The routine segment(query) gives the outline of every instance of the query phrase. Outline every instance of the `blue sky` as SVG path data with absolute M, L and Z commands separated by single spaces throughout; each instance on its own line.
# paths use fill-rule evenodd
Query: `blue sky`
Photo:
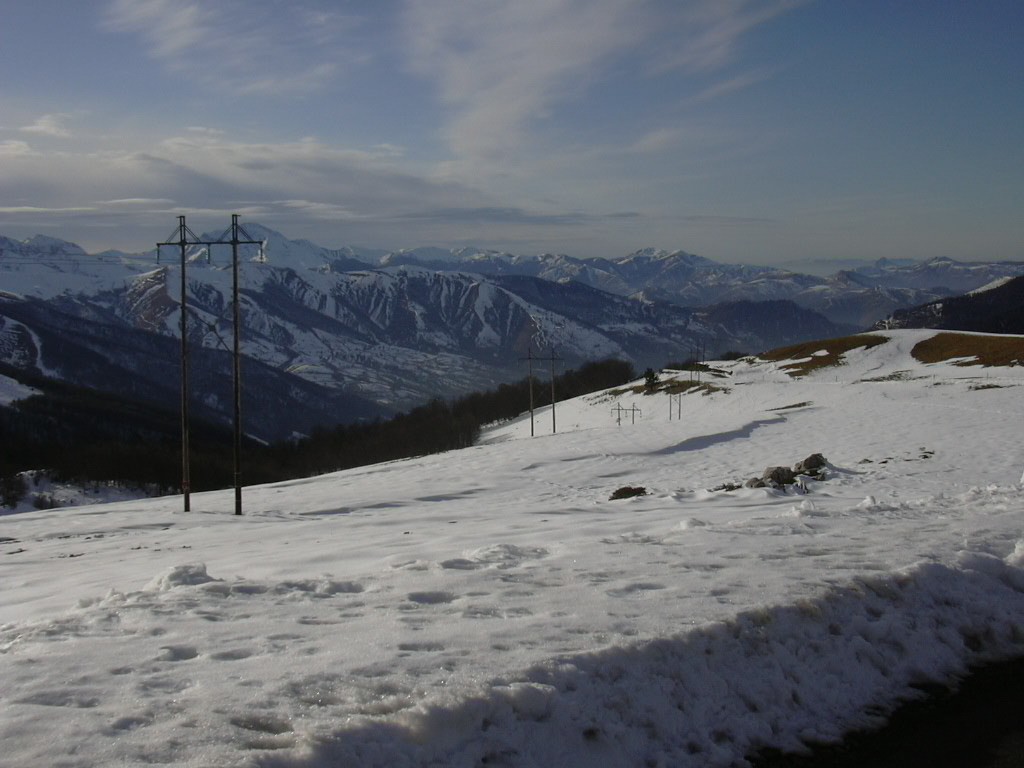
M 222 231 L 233 214 L 327 246 L 357 245 L 393 249 L 430 245 L 615 257 L 643 247 L 682 249 L 725 262 L 772 263 L 889 258 L 1024 259 L 1024 4 L 1017 0 L 487 0 L 81 0 L 0 1 L 0 234 L 19 238 L 41 233 L 78 242 L 92 252 L 110 247 L 141 252 L 166 237 L 184 212 L 193 231 Z

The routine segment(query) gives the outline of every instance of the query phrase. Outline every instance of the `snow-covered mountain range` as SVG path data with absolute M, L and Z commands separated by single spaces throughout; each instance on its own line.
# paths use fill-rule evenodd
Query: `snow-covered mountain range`
M 921 265 L 884 264 L 826 279 L 763 267 L 720 264 L 685 252 L 639 251 L 619 261 L 550 255 L 520 256 L 487 251 L 424 249 L 386 253 L 351 248 L 329 249 L 250 223 L 245 230 L 265 248 L 241 247 L 240 287 L 241 349 L 254 363 L 246 369 L 248 412 L 274 408 L 279 416 L 290 412 L 280 404 L 296 401 L 297 430 L 404 408 L 435 396 L 452 396 L 526 376 L 526 356 L 557 357 L 560 369 L 608 356 L 625 359 L 641 370 L 707 352 L 756 351 L 808 339 L 832 336 L 889 314 L 894 307 L 912 305 L 957 290 L 1024 269 L 1024 264 L 960 265 L 943 260 Z M 99 388 L 112 376 L 131 391 L 168 402 L 169 390 L 176 385 L 174 340 L 179 337 L 182 263 L 177 247 L 140 255 L 110 251 L 91 256 L 75 244 L 38 236 L 22 242 L 0 237 L 0 362 Z M 229 414 L 232 323 L 232 275 L 229 246 L 186 249 L 189 338 L 197 353 L 197 396 L 212 416 Z M 293 432 L 279 419 L 265 418 L 260 438 L 277 438 Z M 200 240 L 221 239 L 216 232 Z
M 999 278 L 1024 275 L 1024 263 L 1012 262 L 964 263 L 941 257 L 922 262 L 903 260 L 884 260 L 853 270 L 841 270 L 826 278 L 773 267 L 720 263 L 683 251 L 641 249 L 619 260 L 579 259 L 563 255 L 521 256 L 498 252 L 461 249 L 452 251 L 442 260 L 435 251 L 421 253 L 413 250 L 385 256 L 384 263 L 418 264 L 436 269 L 467 269 L 484 274 L 508 274 L 529 275 L 560 282 L 577 281 L 620 295 L 638 295 L 691 307 L 704 307 L 720 303 L 747 301 L 789 300 L 801 307 L 820 313 L 833 322 L 865 328 L 898 308 L 913 306 L 941 297 L 968 292 Z

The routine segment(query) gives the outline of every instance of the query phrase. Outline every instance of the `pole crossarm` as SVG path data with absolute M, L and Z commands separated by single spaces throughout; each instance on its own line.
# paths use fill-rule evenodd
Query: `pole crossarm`
M 212 246 L 223 245 L 260 245 L 260 254 L 262 259 L 265 241 L 252 238 L 239 224 L 238 230 L 248 239 L 224 239 L 230 229 L 217 240 L 201 240 L 185 226 L 185 230 L 192 239 L 183 238 L 175 241 L 170 240 L 157 243 L 157 257 L 159 263 L 159 249 L 163 246 L 176 246 L 180 247 L 199 246 L 206 246 L 209 250 Z M 211 253 L 208 249 L 208 258 Z

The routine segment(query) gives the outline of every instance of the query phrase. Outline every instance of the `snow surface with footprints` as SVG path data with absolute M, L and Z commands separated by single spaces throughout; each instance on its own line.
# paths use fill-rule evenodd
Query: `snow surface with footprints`
M 924 682 L 949 681 L 973 663 L 1024 654 L 1024 545 L 1020 435 L 1024 369 L 916 363 L 909 349 L 931 332 L 903 331 L 879 347 L 850 351 L 842 364 L 794 380 L 777 363 L 719 362 L 718 392 L 682 396 L 682 418 L 670 420 L 668 396 L 606 392 L 558 404 L 556 435 L 547 409 L 537 412 L 533 439 L 527 417 L 487 431 L 481 444 L 469 449 L 244 490 L 245 515 L 235 518 L 231 491 L 193 495 L 188 514 L 177 497 L 33 512 L 0 518 L 0 765 L 379 766 L 684 766 L 735 765 L 760 746 L 792 748 L 877 721 Z M 798 488 L 714 490 L 817 451 L 829 459 L 827 479 Z M 623 485 L 644 485 L 648 495 L 611 502 L 611 492 Z M 636 423 L 616 424 L 615 406 L 640 408 Z

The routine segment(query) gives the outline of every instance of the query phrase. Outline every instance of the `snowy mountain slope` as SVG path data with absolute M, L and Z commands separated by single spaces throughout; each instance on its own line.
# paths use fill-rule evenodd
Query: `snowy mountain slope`
M 11 403 L 28 397 L 34 394 L 38 394 L 38 390 L 32 388 L 24 385 L 20 382 L 7 376 L 0 374 L 0 406 L 12 404 Z
M 921 263 L 884 259 L 871 266 L 853 270 L 842 270 L 827 278 L 770 267 L 720 263 L 686 252 L 643 249 L 618 260 L 573 258 L 565 255 L 520 256 L 504 253 L 466 249 L 451 252 L 449 259 L 422 260 L 413 252 L 388 257 L 388 263 L 418 264 L 436 269 L 467 269 L 484 274 L 533 276 L 560 282 L 575 281 L 622 295 L 638 294 L 688 307 L 705 307 L 719 303 L 789 300 L 806 309 L 821 313 L 834 323 L 865 328 L 899 308 L 921 304 L 937 298 L 971 290 L 999 277 L 1024 274 L 1024 264 L 1012 262 L 962 263 L 943 258 Z
M 327 249 L 304 240 L 291 240 L 258 224 L 247 224 L 245 233 L 265 243 L 262 254 L 249 245 L 241 248 L 242 353 L 270 367 L 328 389 L 338 389 L 390 408 L 407 408 L 435 396 L 453 396 L 522 377 L 528 346 L 553 346 L 566 367 L 607 355 L 629 360 L 639 370 L 692 356 L 694 349 L 756 351 L 815 337 L 842 334 L 890 315 L 894 308 L 934 299 L 945 291 L 885 287 L 886 278 L 917 267 L 886 263 L 864 272 L 848 272 L 826 279 L 763 267 L 721 264 L 681 251 L 642 250 L 618 261 L 573 258 L 562 255 L 520 256 L 470 249 L 448 252 L 427 248 L 388 254 L 352 248 Z M 138 256 L 110 253 L 90 257 L 75 245 L 44 237 L 22 242 L 0 240 L 0 292 L 54 301 L 60 312 L 77 314 L 83 322 L 124 323 L 134 329 L 176 338 L 179 332 L 180 255 L 174 246 Z M 188 250 L 189 338 L 209 350 L 227 350 L 232 334 L 230 248 L 224 244 Z M 101 353 L 115 368 L 139 368 L 140 361 L 120 361 L 115 345 Z M 6 361 L 15 363 L 32 355 L 28 348 L 11 346 L 9 334 Z M 987 272 L 985 264 L 959 270 L 980 281 Z M 830 324 L 783 301 L 841 320 Z M 942 274 L 959 273 L 957 265 L 946 262 Z M 226 233 L 206 233 L 202 240 L 224 239 Z M 18 337 L 27 345 L 33 329 Z M 372 269 L 373 261 L 393 266 Z
M 0 236 L 0 296 L 7 294 L 47 299 L 63 294 L 91 293 L 123 284 L 126 280 L 152 266 L 143 256 L 135 256 L 112 251 L 99 255 L 90 256 L 77 244 L 38 235 L 27 240 L 17 241 Z
M 943 257 L 937 257 L 926 261 L 908 264 L 893 263 L 883 260 L 870 267 L 858 268 L 855 273 L 870 284 L 892 288 L 929 289 L 943 288 L 950 295 L 968 292 L 1002 277 L 1014 277 L 1024 274 L 1024 263 L 1013 261 L 966 263 Z
M 435 396 L 454 396 L 525 376 L 522 360 L 529 348 L 554 345 L 563 367 L 609 356 L 629 360 L 639 369 L 688 356 L 693 348 L 736 348 L 736 340 L 725 324 L 708 326 L 692 321 L 688 310 L 626 299 L 573 283 L 559 287 L 540 278 L 509 277 L 505 284 L 467 272 L 429 270 L 413 266 L 369 270 L 347 250 L 332 251 L 286 237 L 254 224 L 246 233 L 265 242 L 264 250 L 242 247 L 240 276 L 243 353 L 269 366 L 314 383 L 376 400 L 386 407 L 407 408 Z M 180 256 L 174 247 L 124 268 L 106 283 L 92 281 L 84 291 L 32 291 L 28 277 L 54 266 L 40 254 L 24 263 L 5 254 L 0 265 L 20 270 L 10 284 L 24 295 L 60 300 L 59 311 L 78 315 L 82 322 L 125 323 L 133 329 L 171 337 L 180 334 Z M 227 349 L 232 335 L 230 247 L 190 248 L 187 254 L 190 341 L 213 351 Z M 76 252 L 71 269 L 79 273 L 100 269 L 86 255 Z M 142 361 L 118 361 L 119 350 L 113 344 L 104 354 L 116 367 L 140 367 Z M 27 349 L 10 348 L 5 359 L 12 363 L 33 355 Z M 208 234 L 203 240 L 222 239 L 220 234 Z M 764 348 L 777 339 L 760 339 Z
M 530 276 L 558 282 L 578 282 L 620 295 L 644 293 L 690 307 L 702 307 L 721 302 L 776 300 L 792 300 L 802 307 L 823 313 L 834 322 L 867 326 L 899 308 L 917 305 L 944 296 L 968 292 L 1001 277 L 1024 275 L 1024 263 L 995 261 L 967 263 L 939 257 L 922 263 L 904 259 L 881 259 L 872 265 L 843 271 L 826 278 L 771 267 L 721 263 L 679 250 L 641 249 L 620 259 L 581 258 L 560 254 L 519 255 L 472 248 L 453 249 L 419 248 L 391 252 L 362 248 L 326 248 L 304 240 L 293 240 L 257 223 L 245 224 L 246 232 L 265 243 L 266 257 L 279 266 L 301 272 L 308 269 L 340 272 L 370 266 L 421 266 L 435 270 L 454 270 L 480 274 Z M 23 286 L 11 273 L 30 271 L 25 262 L 50 265 L 65 281 L 72 271 L 106 272 L 96 264 L 124 263 L 137 271 L 156 260 L 154 252 L 132 256 L 111 251 L 90 258 L 75 244 L 40 236 L 23 242 L 0 237 L 0 279 L 6 291 L 41 295 L 38 291 L 64 290 L 63 286 L 53 285 L 54 273 Z M 228 246 L 214 246 L 214 257 L 222 262 L 231 254 Z M 203 240 L 223 239 L 225 232 L 204 233 Z M 173 247 L 164 250 L 164 257 L 173 261 L 177 256 Z M 248 261 L 256 251 L 242 247 Z
M 364 268 L 376 264 L 387 254 L 386 250 L 359 248 L 348 246 L 336 249 L 320 246 L 306 239 L 289 239 L 279 232 L 257 223 L 244 224 L 244 232 L 253 239 L 262 241 L 263 257 L 281 267 L 300 271 L 323 269 L 342 271 Z M 229 245 L 213 245 L 211 259 L 224 263 L 231 258 L 231 250 Z M 230 241 L 230 231 L 204 233 L 200 239 L 204 241 Z M 241 246 L 240 251 L 244 260 L 251 261 L 259 258 L 259 249 L 253 246 Z M 174 253 L 175 258 L 180 258 L 180 252 L 172 248 L 164 253 Z
M 0 360 L 17 369 L 176 411 L 180 400 L 180 342 L 174 337 L 128 326 L 96 304 L 68 297 L 58 297 L 47 302 L 38 299 L 0 300 Z M 324 387 L 252 359 L 243 361 L 242 401 L 246 434 L 270 442 L 312 432 L 317 426 L 386 415 L 387 410 L 348 391 Z M 223 344 L 201 347 L 195 344 L 190 353 L 190 379 L 194 418 L 229 425 L 233 414 L 232 358 Z M 230 331 L 218 341 L 231 338 Z
M 726 323 L 711 327 L 694 320 L 690 310 L 627 299 L 576 284 L 558 284 L 536 278 L 486 278 L 479 275 L 404 267 L 346 272 L 281 267 L 269 261 L 245 263 L 241 280 L 242 345 L 245 355 L 325 386 L 341 387 L 393 406 L 406 407 L 434 396 L 448 396 L 483 389 L 526 375 L 522 359 L 529 349 L 554 348 L 566 367 L 609 356 L 624 359 L 641 368 L 687 357 L 694 346 L 736 345 Z M 85 317 L 95 305 L 132 327 L 177 336 L 180 267 L 168 265 L 138 277 L 121 289 L 104 292 L 76 304 Z M 192 341 L 214 349 L 230 338 L 230 270 L 200 259 L 187 267 Z
M 183 514 L 177 497 L 3 517 L 0 562 L 0 737 L 11 765 L 152 764 L 298 767 L 493 764 L 509 766 L 738 765 L 758 746 L 798 747 L 804 739 L 835 739 L 847 728 L 871 723 L 926 682 L 947 681 L 974 663 L 1024 653 L 1024 539 L 1020 531 L 1019 429 L 1024 368 L 920 363 L 913 351 L 932 331 L 879 333 L 886 343 L 847 351 L 842 363 L 793 378 L 787 361 L 714 363 L 713 388 L 683 394 L 671 421 L 669 396 L 622 389 L 557 404 L 558 434 L 548 434 L 547 412 L 537 414 L 538 438 L 529 439 L 528 417 L 492 430 L 477 448 L 245 490 L 245 516 L 234 517 L 231 492 L 193 495 L 193 512 Z M 710 490 L 814 453 L 829 459 L 825 480 L 806 480 L 806 493 L 765 488 Z M 610 502 L 611 491 L 625 484 L 646 487 L 647 495 Z M 619 424 L 616 408 L 641 411 Z

